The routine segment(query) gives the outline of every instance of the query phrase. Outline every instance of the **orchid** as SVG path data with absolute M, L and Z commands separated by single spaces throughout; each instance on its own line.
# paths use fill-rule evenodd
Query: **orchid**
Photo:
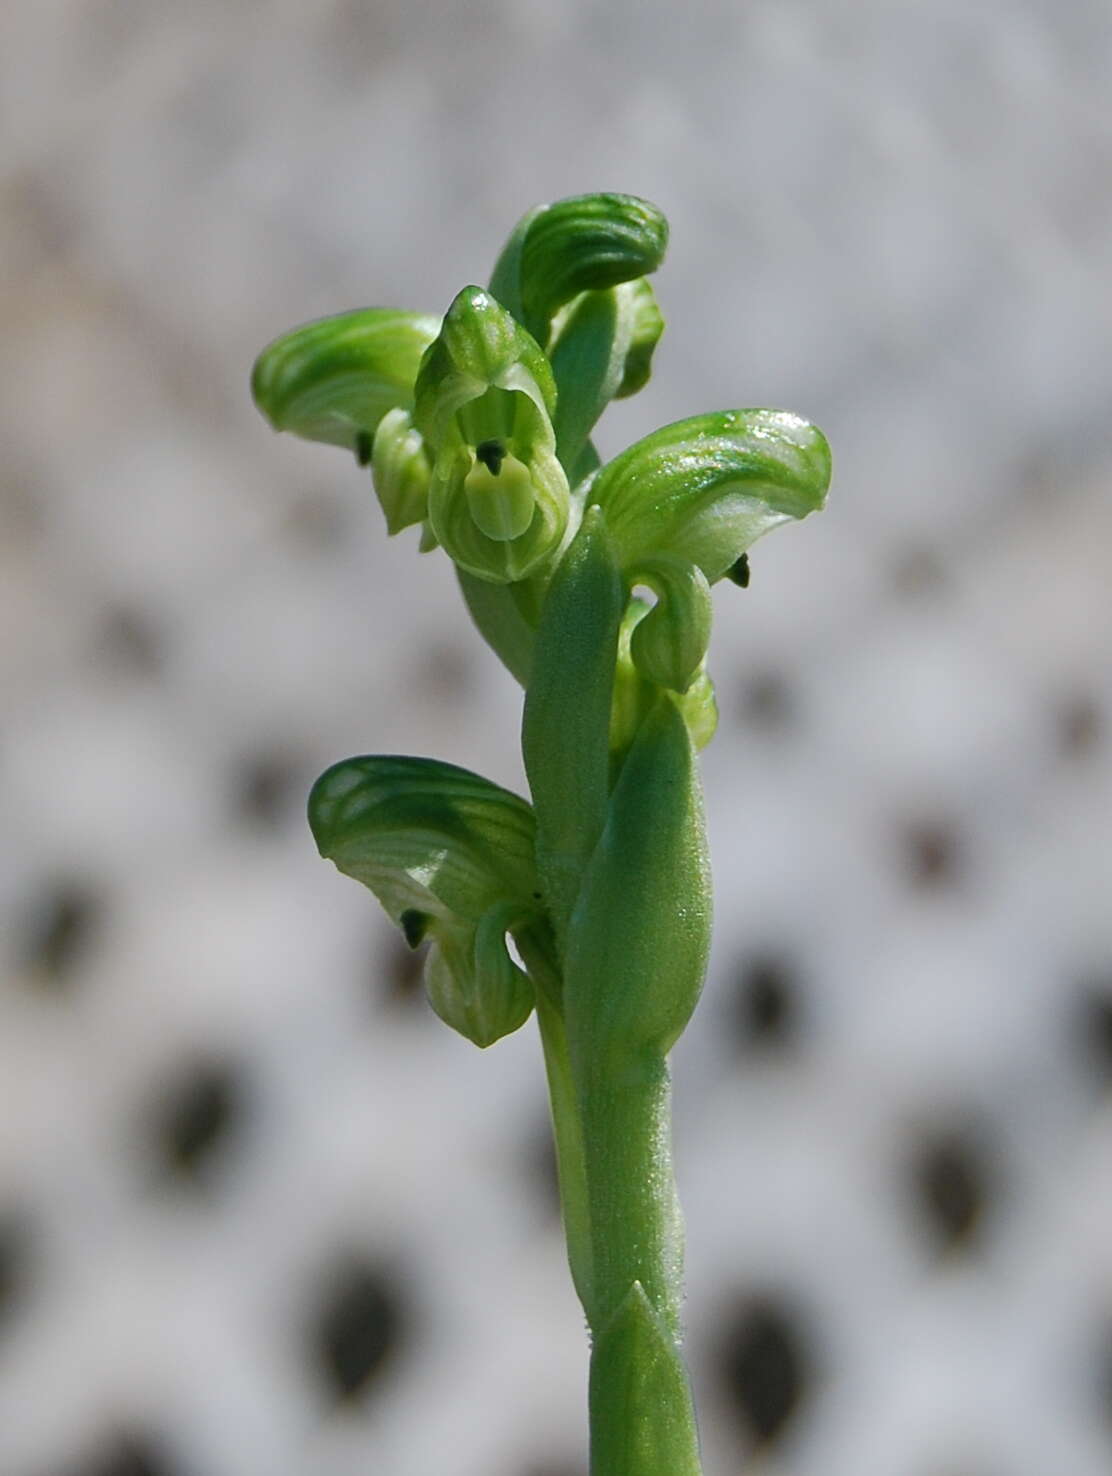
M 707 666 L 715 582 L 747 583 L 749 548 L 767 532 L 824 506 L 831 453 L 820 430 L 790 412 L 748 408 L 698 416 L 655 431 L 603 466 L 589 437 L 606 404 L 645 385 L 664 323 L 648 278 L 664 260 L 668 225 L 655 206 L 630 196 L 595 193 L 535 208 L 512 231 L 486 289 L 466 285 L 440 318 L 373 307 L 295 328 L 261 353 L 251 381 L 257 405 L 276 429 L 346 448 L 369 471 L 391 535 L 420 524 L 422 551 L 442 550 L 452 563 L 476 628 L 524 688 L 522 747 L 530 801 L 460 768 L 429 759 L 363 756 L 333 765 L 312 789 L 308 816 L 320 853 L 371 890 L 412 947 L 430 940 L 424 975 L 431 1004 L 447 1025 L 486 1048 L 536 1015 L 548 1080 L 570 1270 L 592 1334 L 589 1411 L 592 1476 L 697 1476 L 701 1468 L 692 1397 L 680 1350 L 683 1245 L 671 1158 L 669 1056 L 702 992 L 710 940 L 711 883 L 696 752 L 710 740 L 718 717 Z

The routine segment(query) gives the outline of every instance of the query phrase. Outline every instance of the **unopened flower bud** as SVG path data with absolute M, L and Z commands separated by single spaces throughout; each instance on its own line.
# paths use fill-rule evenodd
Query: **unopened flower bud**
M 614 677 L 609 729 L 609 744 L 612 772 L 617 773 L 641 725 L 656 701 L 660 685 L 649 678 L 636 665 L 631 653 L 633 641 L 639 626 L 652 612 L 652 607 L 644 600 L 635 596 L 629 602 L 622 622 Z M 686 691 L 675 699 L 696 750 L 702 750 L 713 737 L 717 727 L 718 715 L 714 686 L 706 670 L 705 657 Z
M 434 930 L 435 941 L 426 962 L 425 985 L 433 1009 L 449 1026 L 483 1049 L 518 1029 L 528 1019 L 534 1004 L 533 988 L 524 972 L 513 962 L 507 950 L 506 933 L 512 910 L 505 904 L 497 904 L 470 930 L 441 925 Z
M 376 494 L 385 514 L 388 532 L 393 535 L 405 528 L 422 522 L 427 515 L 431 467 L 420 433 L 415 429 L 409 411 L 399 407 L 384 415 L 375 434 L 371 458 L 372 476 Z
M 448 1024 L 482 1047 L 520 1027 L 534 1003 L 532 982 L 508 954 L 507 933 L 535 922 L 539 887 L 534 865 L 535 824 L 530 806 L 516 796 L 463 769 L 426 759 L 368 756 L 337 764 L 318 779 L 308 802 L 310 823 L 321 853 L 376 894 L 413 949 L 427 938 L 432 944 L 424 972 L 432 1007 Z
M 636 625 L 631 635 L 630 652 L 634 664 L 650 681 L 682 695 L 689 689 L 702 665 L 710 639 L 712 612 L 710 589 L 705 576 L 697 565 L 665 554 L 641 560 L 631 578 L 634 584 L 646 584 L 657 596 L 657 602 Z

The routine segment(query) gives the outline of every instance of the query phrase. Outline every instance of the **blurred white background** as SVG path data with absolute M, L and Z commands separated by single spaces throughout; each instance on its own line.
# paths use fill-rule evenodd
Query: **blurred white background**
M 673 245 L 655 284 L 669 324 L 649 388 L 603 421 L 606 454 L 667 420 L 726 405 L 783 405 L 823 425 L 837 458 L 829 511 L 757 547 L 750 591 L 719 590 L 713 660 L 723 721 L 704 765 L 719 897 L 715 960 L 702 1010 L 676 1053 L 678 1162 L 689 1229 L 689 1338 L 710 1476 L 1103 1476 L 1112 1461 L 1112 292 L 1112 17 L 1104 0 L 761 0 L 664 6 L 653 0 L 488 0 L 457 6 L 398 0 L 7 0 L 0 17 L 0 916 L 0 1476 L 581 1476 L 585 1458 L 585 1343 L 554 1216 L 539 1051 L 531 1028 L 482 1055 L 436 1022 L 374 901 L 317 859 L 303 818 L 304 793 L 321 768 L 356 751 L 433 753 L 520 788 L 517 692 L 464 620 L 446 560 L 386 538 L 366 474 L 340 453 L 272 436 L 249 402 L 246 376 L 262 344 L 307 317 L 373 303 L 441 311 L 462 284 L 484 280 L 507 231 L 532 203 L 599 188 L 647 195 L 669 214 Z

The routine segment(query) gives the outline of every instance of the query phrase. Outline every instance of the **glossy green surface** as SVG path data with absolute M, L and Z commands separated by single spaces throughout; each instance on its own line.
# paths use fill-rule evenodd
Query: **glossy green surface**
M 258 404 L 276 428 L 347 446 L 371 470 L 390 533 L 421 522 L 423 550 L 441 547 L 455 565 L 467 608 L 484 638 L 525 689 L 522 747 L 532 804 L 465 770 L 426 759 L 364 756 L 334 766 L 313 787 L 309 819 L 321 853 L 373 892 L 412 946 L 430 943 L 424 979 L 432 1006 L 448 1024 L 481 1047 L 518 1028 L 536 1008 L 551 1104 L 569 1263 L 591 1332 L 591 1476 L 699 1476 L 700 1462 L 691 1394 L 680 1351 L 683 1234 L 671 1163 L 669 1052 L 689 1020 L 702 988 L 710 942 L 711 885 L 696 753 L 712 737 L 718 716 L 706 663 L 712 620 L 710 584 L 725 576 L 744 584 L 746 552 L 763 533 L 823 506 L 830 475 L 830 449 L 815 426 L 782 410 L 734 410 L 694 417 L 654 432 L 602 467 L 589 435 L 607 404 L 645 384 L 664 324 L 646 276 L 662 263 L 668 228 L 658 209 L 632 196 L 581 196 L 530 211 L 513 231 L 486 289 L 464 287 L 441 320 L 371 309 L 299 328 L 263 352 L 252 380 Z

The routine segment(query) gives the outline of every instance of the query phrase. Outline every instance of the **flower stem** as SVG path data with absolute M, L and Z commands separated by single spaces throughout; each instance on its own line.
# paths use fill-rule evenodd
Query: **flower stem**
M 569 1058 L 565 1025 L 559 1012 L 539 991 L 536 1007 L 547 1077 L 557 1163 L 557 1174 L 569 1266 L 576 1291 L 585 1310 L 593 1303 L 592 1241 L 583 1134 Z
M 678 1344 L 683 1266 L 683 1231 L 672 1166 L 669 1075 L 664 1058 L 644 1053 L 619 1074 L 576 1076 L 582 1121 L 593 1260 L 593 1296 L 586 1309 L 593 1337 L 590 1380 L 591 1476 L 699 1476 L 701 1469 L 691 1391 Z

